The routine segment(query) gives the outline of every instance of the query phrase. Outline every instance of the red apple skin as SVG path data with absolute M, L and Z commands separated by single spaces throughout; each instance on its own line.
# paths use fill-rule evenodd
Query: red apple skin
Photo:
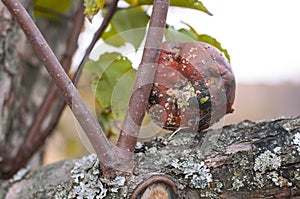
M 175 130 L 179 128 L 185 128 L 200 131 L 209 127 L 221 119 L 225 114 L 233 112 L 233 106 L 235 95 L 235 78 L 233 72 L 229 63 L 225 56 L 216 48 L 206 43 L 197 41 L 183 42 L 168 41 L 163 43 L 155 77 L 152 89 L 150 95 L 147 108 L 151 119 L 158 125 L 167 130 Z

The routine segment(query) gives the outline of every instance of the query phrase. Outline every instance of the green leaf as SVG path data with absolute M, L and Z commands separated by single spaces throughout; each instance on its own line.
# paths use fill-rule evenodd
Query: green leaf
M 87 17 L 89 20 L 90 21 L 92 20 L 93 16 L 97 14 L 100 9 L 104 6 L 105 2 L 105 0 L 84 0 L 84 4 L 85 8 L 84 12 Z
M 111 108 L 111 97 L 114 90 L 115 86 L 120 78 L 127 72 L 132 69 L 132 63 L 125 57 L 118 53 L 106 53 L 101 55 L 99 59 L 96 63 L 89 64 L 85 70 L 86 73 L 97 74 L 99 78 L 97 82 L 94 82 L 95 94 L 97 100 L 99 104 L 103 110 Z
M 97 77 L 97 81 L 98 80 L 106 69 L 114 60 L 119 59 L 122 55 L 119 53 L 114 52 L 110 53 L 106 53 L 101 55 L 97 61 L 93 61 L 91 60 L 86 62 L 84 69 L 83 67 L 83 72 L 89 74 L 95 75 Z
M 209 15 L 212 15 L 210 11 L 205 7 L 201 1 L 197 0 L 171 0 L 170 3 L 171 6 L 174 6 L 188 8 L 198 10 L 203 12 Z M 138 5 L 149 5 L 153 4 L 153 0 L 137 0 L 137 3 L 132 5 Z
M 109 28 L 109 30 L 105 32 L 102 36 L 102 38 L 105 42 L 106 43 L 113 46 L 119 47 L 125 45 L 126 41 L 122 38 L 120 34 L 118 34 L 118 32 L 113 24 L 111 23 L 108 28 Z
M 131 8 L 117 11 L 112 20 L 108 31 L 104 33 L 103 37 L 104 41 L 112 45 L 115 44 L 115 46 L 120 46 L 121 44 L 125 44 L 124 41 L 129 42 L 137 49 L 139 47 L 145 36 L 147 23 L 148 23 L 149 18 L 144 10 L 140 7 L 134 7 L 136 8 Z M 111 41 L 113 40 L 118 40 L 116 41 Z
M 128 107 L 129 101 L 133 88 L 135 80 L 136 75 L 136 71 L 132 69 L 122 76 L 117 83 L 113 92 L 112 97 L 112 111 L 114 119 L 120 123 L 124 120 L 126 112 Z
M 214 38 L 213 37 L 206 34 L 198 34 L 196 30 L 193 27 L 186 23 L 183 24 L 187 25 L 190 29 L 191 34 L 196 35 L 196 40 L 200 41 L 205 42 L 212 45 L 217 48 L 222 52 L 223 52 L 226 57 L 230 63 L 230 56 L 227 50 L 223 48 L 222 47 L 220 42 L 219 42 Z
M 167 41 L 177 41 L 184 42 L 193 40 L 197 40 L 197 35 L 188 30 L 184 29 L 175 30 L 173 26 L 169 26 L 165 31 L 165 37 Z
M 129 5 L 134 6 L 138 3 L 138 0 L 125 0 Z
M 214 46 L 220 50 L 220 51 L 224 53 L 229 62 L 230 62 L 230 56 L 227 50 L 223 48 L 222 47 L 220 42 L 219 42 L 214 38 L 208 35 L 204 34 L 200 34 L 199 36 L 198 34 L 198 41 L 200 41 L 208 43 Z
M 61 15 L 67 12 L 72 6 L 73 0 L 62 0 L 64 1 L 58 0 L 35 0 L 34 3 L 34 16 L 37 17 L 44 17 L 48 19 L 59 19 L 60 15 Z
M 212 13 L 208 11 L 208 9 L 204 6 L 202 2 L 197 0 L 171 0 L 170 4 L 171 6 L 175 6 L 189 8 L 198 10 L 203 12 L 207 14 L 212 16 Z
M 135 72 L 132 68 L 132 65 L 130 61 L 119 53 L 114 52 L 112 53 L 106 53 L 101 55 L 97 61 L 88 61 L 85 66 L 83 72 L 94 76 L 93 86 L 97 103 L 99 105 L 97 113 L 99 119 L 102 127 L 107 135 L 115 134 L 112 127 L 112 123 L 116 124 L 116 121 L 120 123 L 123 119 L 126 112 L 129 100 L 133 86 L 135 78 Z M 114 122 L 111 122 L 113 118 Z

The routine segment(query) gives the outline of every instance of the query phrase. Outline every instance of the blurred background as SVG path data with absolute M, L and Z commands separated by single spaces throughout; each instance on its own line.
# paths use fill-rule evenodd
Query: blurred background
M 223 1 L 215 0 L 202 0 L 203 3 L 214 16 L 209 16 L 203 13 L 192 10 L 172 7 L 169 12 L 167 23 L 172 24 L 177 28 L 186 27 L 182 22 L 186 22 L 194 27 L 198 33 L 207 34 L 215 38 L 221 43 L 223 48 L 227 49 L 231 57 L 231 64 L 236 77 L 237 86 L 236 91 L 236 98 L 234 106 L 235 112 L 232 114 L 225 116 L 225 124 L 232 124 L 237 123 L 246 119 L 249 120 L 258 121 L 283 117 L 291 117 L 300 115 L 300 58 L 299 54 L 300 38 L 300 30 L 297 26 L 297 22 L 300 17 L 300 13 L 298 10 L 300 6 L 300 1 L 296 0 L 278 1 L 280 0 L 244 0 L 246 1 L 232 0 Z M 80 136 L 77 131 L 71 111 L 67 108 L 64 113 L 57 130 L 48 141 L 45 152 L 45 164 L 90 153 L 82 143 Z M 93 95 L 87 87 L 82 86 L 80 90 L 87 104 L 93 109 L 94 101 Z M 79 54 L 84 52 L 84 44 L 81 44 L 81 49 L 79 49 Z M 94 30 L 91 25 L 87 23 L 87 30 Z M 81 85 L 86 85 L 90 83 L 83 79 Z M 87 33 L 87 37 L 92 35 Z

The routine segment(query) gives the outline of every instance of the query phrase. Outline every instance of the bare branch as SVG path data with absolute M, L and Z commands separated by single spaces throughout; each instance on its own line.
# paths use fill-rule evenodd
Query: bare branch
M 52 81 L 48 89 L 48 91 L 43 101 L 38 110 L 34 120 L 31 125 L 25 137 L 24 141 L 20 147 L 16 157 L 10 157 L 10 160 L 5 160 L 6 164 L 7 171 L 6 176 L 8 177 L 17 171 L 27 163 L 32 156 L 43 144 L 45 140 L 52 132 L 56 125 L 52 125 L 53 122 L 50 122 L 48 127 L 45 129 L 40 128 L 44 123 L 47 117 L 51 117 L 51 121 L 55 119 L 58 123 L 62 111 L 59 112 L 55 110 L 52 115 L 49 116 L 49 112 L 62 106 L 61 104 L 63 103 L 65 108 L 65 102 L 62 98 L 58 98 L 59 94 L 56 86 L 54 82 Z M 69 71 L 73 55 L 77 48 L 77 44 L 78 38 L 82 28 L 84 20 L 83 8 L 83 2 L 80 6 L 74 15 L 73 20 L 72 26 L 72 30 L 69 35 L 67 43 L 66 50 L 63 57 L 60 61 L 65 70 L 65 71 Z M 53 106 L 58 99 L 59 101 L 55 108 Z
M 115 162 L 115 158 L 113 150 L 102 129 L 95 118 L 91 114 L 82 100 L 78 91 L 70 79 L 57 59 L 53 52 L 44 38 L 30 16 L 22 5 L 16 0 L 1 0 L 11 13 L 16 19 L 31 43 L 37 54 L 44 64 L 49 73 L 56 84 L 60 90 L 64 98 L 83 129 L 87 135 L 93 146 L 101 163 L 102 169 L 111 168 Z
M 155 74 L 159 56 L 164 30 L 166 24 L 166 20 L 169 4 L 169 0 L 156 0 L 154 3 L 153 10 L 151 15 L 149 29 L 147 34 L 145 46 L 141 63 L 138 70 L 133 92 L 131 96 L 128 108 L 123 124 L 122 128 L 117 145 L 121 149 L 120 156 L 126 159 L 127 154 L 133 158 L 133 152 L 137 141 L 138 135 L 142 121 L 144 117 L 147 104 Z M 121 151 L 126 151 L 123 154 Z M 128 162 L 128 159 L 123 161 Z
M 33 123 L 25 140 L 25 146 L 27 142 L 30 145 L 34 145 L 32 142 L 36 140 L 39 136 L 43 137 L 42 135 L 36 136 L 37 133 L 40 134 L 41 126 L 43 123 L 49 112 L 49 111 L 58 95 L 58 93 L 56 85 L 55 85 L 53 81 L 49 87 L 47 95 L 44 99 L 44 100 L 40 108 L 36 117 L 36 119 Z M 82 28 L 84 20 L 83 8 L 83 4 L 81 4 L 73 19 L 73 27 L 71 32 L 68 38 L 66 50 L 63 57 L 60 62 L 66 72 L 68 72 L 70 68 L 71 64 L 72 58 L 78 46 L 77 44 L 78 38 Z
M 116 10 L 117 6 L 117 4 L 119 0 L 114 0 L 112 1 L 111 1 L 109 6 L 108 11 L 103 20 L 100 27 L 99 28 L 95 33 L 93 38 L 90 44 L 86 50 L 85 54 L 80 63 L 74 76 L 73 81 L 75 85 L 76 85 L 82 72 L 82 69 L 87 59 L 90 54 L 96 43 L 102 35 L 107 27 L 113 16 Z

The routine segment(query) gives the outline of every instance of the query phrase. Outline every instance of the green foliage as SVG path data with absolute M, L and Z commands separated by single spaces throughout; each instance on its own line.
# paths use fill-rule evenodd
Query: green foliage
M 209 15 L 213 15 L 208 10 L 203 4 L 201 1 L 195 0 L 171 0 L 170 3 L 171 6 L 176 6 L 180 7 L 189 8 L 201 11 Z M 149 5 L 153 4 L 153 0 L 127 0 L 125 1 L 131 5 L 131 6 L 144 5 Z
M 110 108 L 111 104 L 111 97 L 116 84 L 121 77 L 130 70 L 132 69 L 132 65 L 130 61 L 125 57 L 118 53 L 106 53 L 100 56 L 98 62 L 91 61 L 87 62 L 84 72 L 92 74 L 96 74 L 100 78 L 93 83 L 93 88 L 96 89 L 96 98 L 100 104 L 101 108 L 105 109 Z
M 84 12 L 88 19 L 91 21 L 94 15 L 96 15 L 100 9 L 104 6 L 105 2 L 105 0 L 84 0 L 84 4 L 85 8 Z
M 177 41 L 184 42 L 188 41 L 197 40 L 197 36 L 193 33 L 186 29 L 183 29 L 175 30 L 173 26 L 169 26 L 165 31 L 165 37 L 167 41 Z
M 140 7 L 134 7 L 136 8 L 132 8 L 121 10 L 120 10 L 116 13 L 115 14 L 110 24 L 109 29 L 109 30 L 104 33 L 102 37 L 106 43 L 107 43 L 114 46 L 121 46 L 125 44 L 125 42 L 130 42 L 135 48 L 136 49 L 139 47 L 145 36 L 146 30 L 145 28 L 147 25 L 149 18 L 144 10 Z
M 230 56 L 227 50 L 223 48 L 222 47 L 220 42 L 219 42 L 214 38 L 206 34 L 199 34 L 193 27 L 188 24 L 184 23 L 189 27 L 189 30 L 183 28 L 178 30 L 176 30 L 171 26 L 165 31 L 165 35 L 167 40 L 187 41 L 194 40 L 205 42 L 214 46 L 224 53 L 224 54 L 230 63 Z
M 117 83 L 113 93 L 112 96 L 112 110 L 114 118 L 114 120 L 120 122 L 118 123 L 122 123 L 123 120 L 127 111 L 127 109 L 131 95 L 135 80 L 136 74 L 136 70 L 131 69 L 125 74 L 121 77 Z
M 220 51 L 224 53 L 229 62 L 230 62 L 230 56 L 227 50 L 223 48 L 222 47 L 220 42 L 219 42 L 214 38 L 206 34 L 201 34 L 199 35 L 198 36 L 198 41 L 202 41 L 210 44 L 214 46 L 220 50 Z
M 73 1 L 74 0 L 62 0 L 64 1 L 58 0 L 35 0 L 34 3 L 34 16 L 39 17 L 44 17 L 50 19 L 59 19 L 59 16 L 64 13 L 65 13 L 71 8 Z
M 99 106 L 98 116 L 102 123 L 102 126 L 107 134 L 112 132 L 109 119 L 113 117 L 112 112 L 112 96 L 117 85 L 122 77 L 127 73 L 132 70 L 132 63 L 125 57 L 118 53 L 112 52 L 114 53 L 106 53 L 101 55 L 97 61 L 88 61 L 84 69 L 84 73 L 87 73 L 95 76 L 92 86 L 95 91 L 95 96 L 97 103 Z M 125 80 L 122 85 L 123 86 L 119 94 L 123 99 L 123 101 L 120 101 L 120 104 L 117 103 L 118 107 L 124 102 L 128 102 L 129 97 L 125 100 L 124 91 L 130 87 L 133 83 L 127 84 Z M 113 107 L 115 108 L 115 103 Z

